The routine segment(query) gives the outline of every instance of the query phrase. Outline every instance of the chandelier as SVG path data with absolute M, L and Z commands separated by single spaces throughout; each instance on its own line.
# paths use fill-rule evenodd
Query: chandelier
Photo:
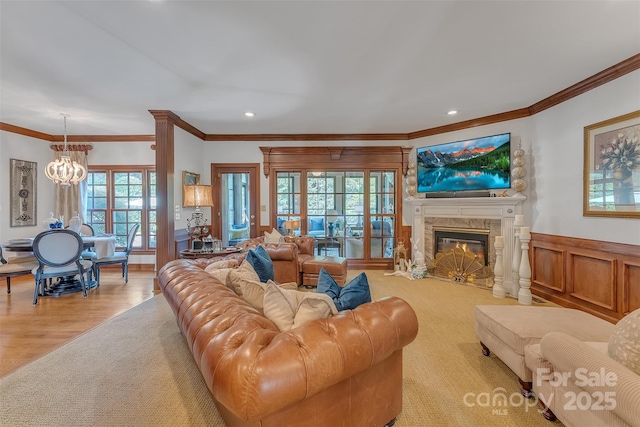
M 67 141 L 66 120 L 69 115 L 62 114 L 64 121 L 64 148 L 61 157 L 49 163 L 45 169 L 45 175 L 55 183 L 66 189 L 72 185 L 70 184 L 77 184 L 86 178 L 87 174 L 86 168 L 76 162 L 71 160 L 67 147 Z

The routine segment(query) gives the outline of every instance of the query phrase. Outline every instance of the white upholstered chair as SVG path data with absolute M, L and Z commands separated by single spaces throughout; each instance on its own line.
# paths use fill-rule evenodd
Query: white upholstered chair
M 104 265 L 117 264 L 122 264 L 122 276 L 125 277 L 125 283 L 128 283 L 128 258 L 132 248 L 135 237 L 140 226 L 140 223 L 135 223 L 129 231 L 127 238 L 127 245 L 124 251 L 116 251 L 113 256 L 109 256 L 100 258 L 94 260 L 94 270 L 98 287 L 100 284 L 100 267 Z
M 33 305 L 37 304 L 37 296 L 44 294 L 44 290 L 46 279 L 71 276 L 78 276 L 82 287 L 84 297 L 87 297 L 87 282 L 91 281 L 92 261 L 80 259 L 83 248 L 83 242 L 80 235 L 69 229 L 57 229 L 43 232 L 37 235 L 33 243 L 34 254 L 40 265 L 33 269 L 32 273 L 35 277 L 35 287 Z
M 0 278 L 6 278 L 7 290 L 7 294 L 11 293 L 11 285 L 10 281 L 11 277 L 14 277 L 31 274 L 33 268 L 38 266 L 37 262 L 33 261 L 34 258 L 28 257 L 17 261 L 23 261 L 21 262 L 9 262 L 3 257 L 2 248 L 0 245 Z

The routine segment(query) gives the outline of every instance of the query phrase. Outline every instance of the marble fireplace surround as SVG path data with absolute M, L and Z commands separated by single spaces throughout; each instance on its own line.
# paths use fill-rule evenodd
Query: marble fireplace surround
M 413 242 L 418 242 L 418 249 L 424 254 L 427 265 L 431 265 L 434 256 L 433 249 L 433 227 L 448 227 L 489 230 L 489 267 L 493 270 L 495 266 L 496 255 L 494 245 L 495 237 L 500 235 L 504 237 L 505 244 L 503 252 L 504 272 L 504 286 L 508 293 L 517 298 L 517 290 L 513 294 L 513 283 L 511 267 L 514 250 L 514 233 L 513 224 L 516 214 L 522 214 L 522 204 L 527 198 L 521 195 L 516 195 L 509 197 L 451 198 L 406 199 L 412 208 L 412 234 Z

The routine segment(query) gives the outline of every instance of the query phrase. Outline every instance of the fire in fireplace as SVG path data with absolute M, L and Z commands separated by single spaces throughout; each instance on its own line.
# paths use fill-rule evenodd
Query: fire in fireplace
M 444 253 L 447 249 L 459 248 L 465 251 L 469 251 L 476 255 L 479 259 L 483 260 L 485 266 L 489 266 L 489 230 L 475 229 L 465 229 L 442 227 L 440 228 L 434 227 L 434 254 L 440 252 Z

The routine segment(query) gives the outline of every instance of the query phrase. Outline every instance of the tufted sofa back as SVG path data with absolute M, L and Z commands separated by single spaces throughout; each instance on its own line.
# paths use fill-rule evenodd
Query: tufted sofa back
M 316 320 L 286 332 L 280 332 L 275 325 L 226 286 L 203 270 L 212 260 L 173 260 L 161 268 L 158 275 L 158 284 L 176 316 L 180 328 L 227 427 L 239 426 L 272 427 L 293 426 L 331 426 L 338 425 L 358 427 L 383 426 L 398 415 L 402 407 L 402 348 L 414 340 L 418 330 L 417 318 L 410 305 L 398 297 L 390 297 L 348 310 L 329 318 Z M 343 403 L 336 406 L 336 399 Z

